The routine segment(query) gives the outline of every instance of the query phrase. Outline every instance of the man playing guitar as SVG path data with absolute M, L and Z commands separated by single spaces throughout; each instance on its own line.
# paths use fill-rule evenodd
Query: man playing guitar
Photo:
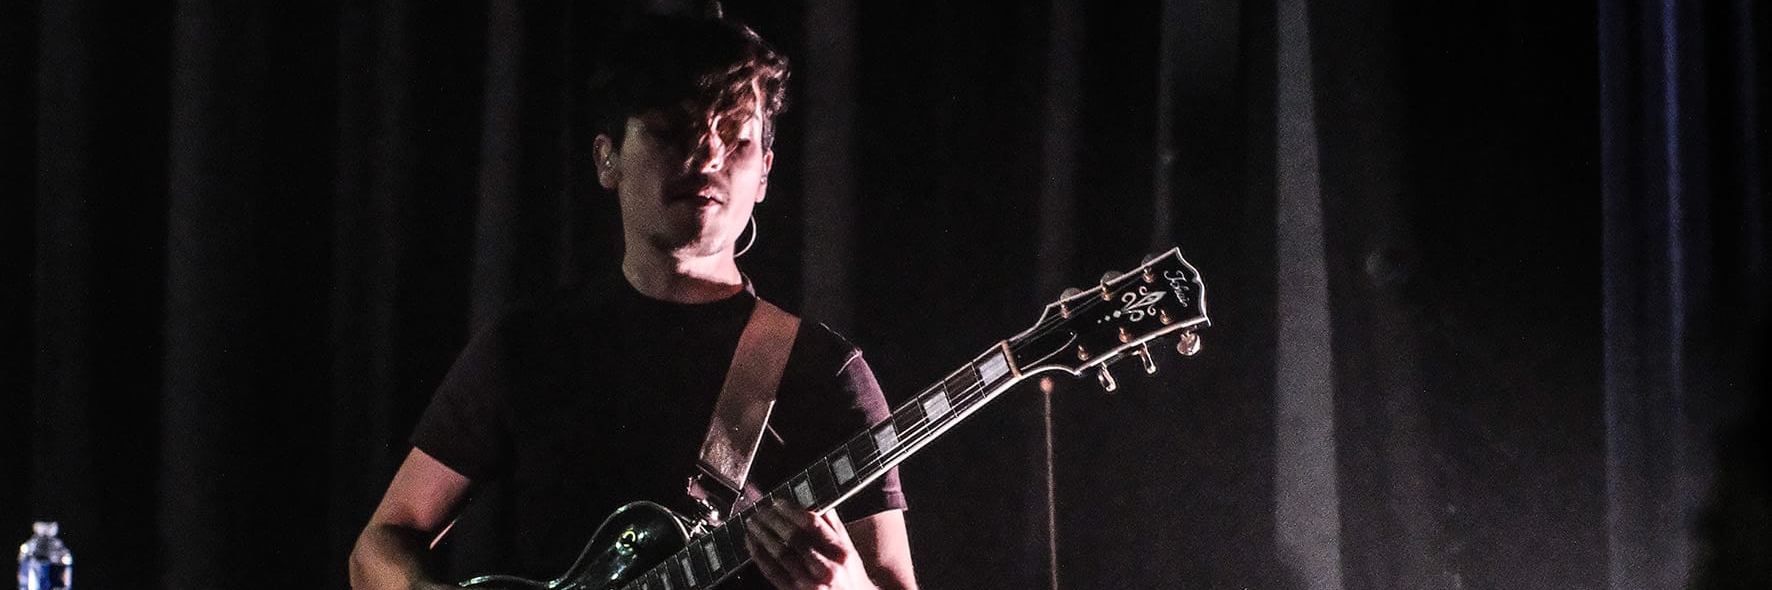
M 514 562 L 487 566 L 541 578 L 568 565 L 600 517 L 627 500 L 680 497 L 737 341 L 758 298 L 735 264 L 735 245 L 765 194 L 772 161 L 773 119 L 781 107 L 788 64 L 750 29 L 726 19 L 648 16 L 610 43 L 592 93 L 602 112 L 592 161 L 598 180 L 618 198 L 625 245 L 619 273 L 522 304 L 472 340 L 453 366 L 415 430 L 412 448 L 357 542 L 349 563 L 353 588 L 448 588 L 420 563 L 474 493 L 491 484 L 506 486 L 513 499 L 511 522 L 497 536 Z M 729 579 L 719 588 L 915 588 L 899 483 L 892 471 L 824 514 L 767 501 L 745 523 L 744 544 L 757 569 Z M 815 322 L 800 324 L 750 480 L 769 486 L 853 431 L 886 419 L 890 412 L 867 364 L 853 346 Z

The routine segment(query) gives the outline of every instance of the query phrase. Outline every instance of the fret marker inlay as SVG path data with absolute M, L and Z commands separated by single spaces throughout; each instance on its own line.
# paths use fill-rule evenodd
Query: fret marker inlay
M 815 499 L 810 485 L 807 480 L 802 480 L 797 482 L 793 486 L 793 491 L 802 508 L 811 508 L 815 503 Z
M 855 474 L 850 461 L 847 455 L 839 455 L 831 461 L 831 465 L 833 472 L 838 484 L 845 484 L 854 478 Z
M 889 421 L 872 435 L 881 455 L 883 456 L 897 446 L 899 442 L 897 436 L 897 432 L 892 424 Z
M 945 391 L 937 390 L 931 397 L 923 401 L 923 406 L 928 419 L 933 420 L 937 419 L 944 415 L 950 411 L 950 406 Z

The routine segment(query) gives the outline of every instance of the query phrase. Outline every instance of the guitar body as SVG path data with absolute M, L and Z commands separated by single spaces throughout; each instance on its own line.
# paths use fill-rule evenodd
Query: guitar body
M 684 547 L 690 539 L 680 516 L 663 506 L 652 502 L 633 502 L 622 507 L 606 518 L 571 568 L 562 576 L 550 582 L 540 582 L 509 576 L 482 576 L 460 583 L 463 588 L 525 588 L 539 590 L 611 590 L 620 587 L 652 568 Z

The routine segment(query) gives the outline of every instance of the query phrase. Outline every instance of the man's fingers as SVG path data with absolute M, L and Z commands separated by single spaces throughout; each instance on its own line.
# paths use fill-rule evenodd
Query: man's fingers
M 787 540 L 776 532 L 779 517 L 766 509 L 756 511 L 748 522 L 746 540 L 749 551 L 753 559 L 768 578 L 778 586 L 791 586 L 791 580 L 807 577 L 808 573 L 801 559 L 786 554 L 790 551 Z
M 791 545 L 800 527 L 790 519 L 793 517 L 774 503 L 759 506 L 754 520 L 776 539 L 780 541 L 785 545 Z
M 747 541 L 760 569 L 777 585 L 792 586 L 791 581 L 799 581 L 814 585 L 822 585 L 834 582 L 843 565 L 852 556 L 852 546 L 834 512 L 820 515 L 782 504 L 759 505 L 749 520 Z
M 791 528 L 782 537 L 790 548 L 800 547 L 826 558 L 839 561 L 844 558 L 846 549 L 840 529 L 829 527 L 824 516 L 807 511 L 786 503 L 776 503 L 771 506 Z
M 819 518 L 821 526 L 827 529 L 834 540 L 839 543 L 839 548 L 845 550 L 853 549 L 852 541 L 837 511 L 833 509 L 823 514 Z
M 846 533 L 840 528 L 830 526 L 829 520 L 835 518 L 833 510 L 825 515 L 815 515 L 804 513 L 811 517 L 806 528 L 801 531 L 808 541 L 811 549 L 822 557 L 826 557 L 832 560 L 841 561 L 846 557 L 849 547 Z
M 768 514 L 771 518 L 764 519 L 763 523 L 776 538 L 789 548 L 801 547 L 834 558 L 842 557 L 844 548 L 840 538 L 834 530 L 827 526 L 822 526 L 822 518 L 815 514 L 784 503 L 772 503 L 760 507 L 759 514 Z
M 775 557 L 769 554 L 764 548 L 757 546 L 751 535 L 747 535 L 747 545 L 751 547 L 750 551 L 753 558 L 753 562 L 766 579 L 776 586 L 791 586 L 792 577 L 784 570 Z

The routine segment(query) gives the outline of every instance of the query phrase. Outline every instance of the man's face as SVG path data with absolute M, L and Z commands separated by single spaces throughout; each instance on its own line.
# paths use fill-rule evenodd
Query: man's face
M 649 247 L 666 254 L 695 257 L 710 256 L 730 249 L 747 222 L 755 204 L 763 199 L 773 154 L 764 148 L 761 111 L 741 121 L 731 117 L 713 116 L 704 121 L 682 109 L 659 109 L 628 118 L 624 143 L 619 150 L 606 151 L 615 173 L 599 174 L 602 185 L 618 193 L 626 243 L 629 248 Z M 599 143 L 607 146 L 607 138 L 599 138 Z

